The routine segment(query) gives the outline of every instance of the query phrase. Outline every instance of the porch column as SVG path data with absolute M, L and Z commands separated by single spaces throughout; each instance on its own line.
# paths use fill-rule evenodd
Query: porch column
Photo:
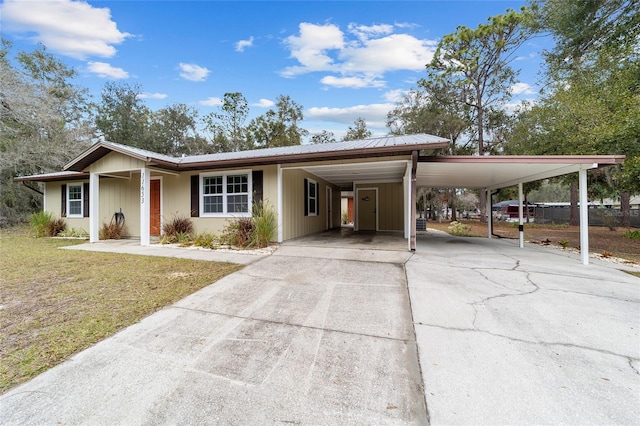
M 523 185 L 520 181 L 518 184 L 518 203 L 519 225 L 519 247 L 522 248 L 524 247 L 524 229 L 523 206 L 523 201 L 524 197 L 523 192 Z
M 96 173 L 90 173 L 89 180 L 89 227 L 90 243 L 99 242 L 99 175 Z
M 410 188 L 410 215 L 410 236 L 409 247 L 410 251 L 416 251 L 416 175 L 417 169 L 418 151 L 414 150 L 411 157 L 412 163 L 411 173 Z
M 583 265 L 589 265 L 589 251 L 588 228 L 589 225 L 588 220 L 588 211 L 587 188 L 587 174 L 586 169 L 581 169 L 579 172 L 579 203 L 580 225 L 580 244 L 581 258 Z
M 277 242 L 280 243 L 283 241 L 283 183 L 282 174 L 283 172 L 280 164 L 277 164 Z
M 150 170 L 147 168 L 142 168 L 140 177 L 140 238 L 142 247 L 150 245 Z

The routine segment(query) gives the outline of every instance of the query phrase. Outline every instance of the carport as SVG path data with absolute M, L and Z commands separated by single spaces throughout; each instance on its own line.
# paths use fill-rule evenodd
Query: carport
M 516 185 L 519 190 L 519 215 L 520 247 L 524 247 L 523 184 L 529 182 L 575 173 L 579 175 L 580 242 L 582 263 L 586 265 L 589 261 L 587 185 L 587 170 L 621 164 L 625 157 L 621 155 L 568 156 L 419 156 L 418 151 L 413 151 L 410 160 L 389 160 L 382 158 L 375 161 L 352 162 L 341 164 L 310 164 L 293 166 L 290 168 L 301 168 L 342 188 L 354 189 L 358 183 L 389 182 L 402 182 L 403 194 L 404 233 L 409 251 L 416 251 L 416 191 L 418 187 L 479 189 L 486 192 L 488 201 L 492 191 Z M 492 235 L 491 221 L 489 221 L 488 238 Z
M 519 214 L 520 248 L 524 247 L 523 192 L 523 184 L 529 182 L 565 175 L 578 172 L 579 184 L 580 243 L 582 264 L 587 265 L 589 261 L 587 179 L 587 170 L 621 164 L 626 156 L 604 155 L 601 156 L 439 156 L 419 157 L 415 166 L 415 175 L 411 177 L 415 185 L 412 193 L 418 187 L 455 188 L 474 188 L 485 192 L 489 201 L 492 191 L 512 186 L 517 186 L 519 195 Z M 492 236 L 491 220 L 488 220 L 488 239 Z M 411 222 L 413 236 L 415 234 L 415 216 Z

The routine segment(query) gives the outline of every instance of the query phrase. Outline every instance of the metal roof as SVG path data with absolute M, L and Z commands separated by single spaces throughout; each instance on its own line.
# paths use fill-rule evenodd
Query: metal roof
M 326 160 L 343 158 L 372 157 L 382 155 L 400 155 L 407 154 L 414 150 L 431 150 L 447 147 L 449 143 L 448 139 L 426 134 L 417 134 L 401 136 L 389 136 L 359 140 L 324 144 L 312 144 L 270 148 L 233 152 L 178 157 L 174 157 L 120 144 L 109 142 L 100 142 L 90 147 L 63 168 L 66 170 L 83 171 L 91 164 L 110 152 L 115 151 L 134 157 L 146 162 L 151 166 L 155 166 L 172 170 L 190 170 L 211 167 L 220 167 L 246 165 Z
M 56 172 L 40 174 L 28 176 L 18 177 L 14 178 L 14 181 L 58 181 L 74 179 L 74 178 L 81 179 L 88 179 L 89 175 L 88 173 L 69 171 L 62 171 L 60 172 Z
M 576 172 L 582 169 L 590 169 L 618 164 L 624 162 L 625 156 L 621 155 L 591 155 L 589 156 L 446 156 L 420 157 L 416 175 L 417 185 L 425 187 L 476 188 L 498 189 L 523 183 L 554 177 Z

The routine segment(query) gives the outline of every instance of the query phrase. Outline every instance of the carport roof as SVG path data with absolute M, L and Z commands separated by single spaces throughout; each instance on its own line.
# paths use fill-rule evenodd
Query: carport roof
M 416 179 L 417 186 L 428 187 L 473 188 L 497 189 L 514 185 L 563 175 L 576 172 L 580 170 L 597 168 L 623 163 L 625 155 L 590 155 L 588 156 L 444 156 L 420 157 L 417 164 Z

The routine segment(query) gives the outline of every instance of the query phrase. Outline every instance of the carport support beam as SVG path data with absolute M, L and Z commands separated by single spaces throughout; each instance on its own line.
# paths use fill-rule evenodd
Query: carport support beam
M 579 169 L 579 204 L 580 226 L 580 244 L 581 260 L 583 265 L 589 265 L 589 250 L 588 229 L 589 225 L 588 220 L 588 211 L 587 188 L 587 173 L 586 169 Z
M 485 190 L 486 194 L 486 199 L 488 204 L 489 204 L 486 209 L 487 215 L 487 223 L 488 235 L 488 239 L 492 239 L 493 229 L 493 213 L 492 215 L 493 209 L 492 204 L 491 191 L 487 189 Z
M 414 150 L 411 155 L 412 165 L 411 173 L 410 190 L 410 241 L 409 248 L 411 252 L 416 250 L 416 183 L 417 162 L 418 158 L 418 151 Z
M 523 186 L 522 182 L 518 182 L 518 203 L 519 225 L 519 247 L 524 249 L 524 229 L 523 208 L 523 201 L 524 197 L 523 192 Z

